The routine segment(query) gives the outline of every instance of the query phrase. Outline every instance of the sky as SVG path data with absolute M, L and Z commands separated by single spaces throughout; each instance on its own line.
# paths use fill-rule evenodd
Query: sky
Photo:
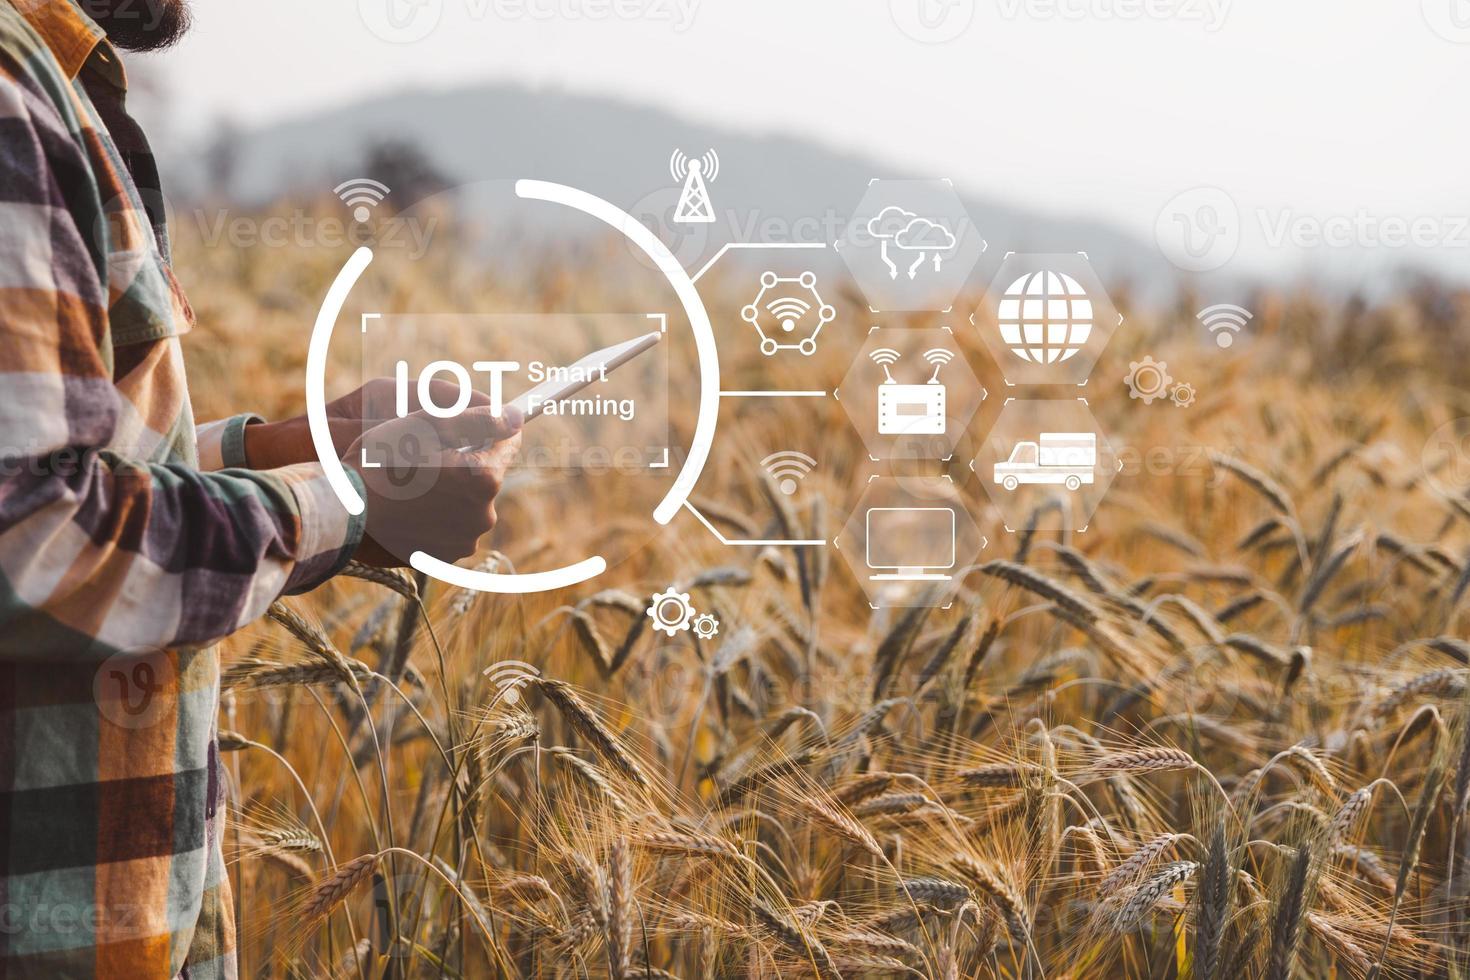
M 1219 189 L 1238 216 L 1240 253 L 1253 261 L 1302 267 L 1430 261 L 1446 270 L 1470 270 L 1470 196 L 1465 193 L 1466 134 L 1454 110 L 1470 83 L 1470 0 L 754 0 L 194 0 L 196 29 L 176 50 L 150 58 L 168 93 L 163 113 L 174 135 L 202 134 L 222 114 L 252 125 L 408 87 L 446 87 L 497 80 L 616 96 L 752 131 L 778 131 L 869 154 L 906 174 L 947 175 L 974 192 L 1061 214 L 1102 218 L 1149 240 L 1172 220 L 1177 195 L 1201 187 Z

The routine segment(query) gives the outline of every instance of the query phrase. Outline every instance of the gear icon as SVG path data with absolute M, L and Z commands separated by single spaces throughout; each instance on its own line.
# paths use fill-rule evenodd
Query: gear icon
M 1130 369 L 1124 380 L 1129 390 L 1130 398 L 1142 400 L 1146 404 L 1150 404 L 1157 398 L 1168 395 L 1173 380 L 1167 371 L 1167 362 L 1156 362 L 1151 356 L 1145 355 L 1142 361 L 1130 362 Z
M 694 633 L 702 639 L 709 639 L 719 634 L 719 621 L 711 614 L 702 614 L 695 618 L 692 625 Z
M 671 587 L 664 591 L 653 595 L 651 604 L 647 610 L 647 615 L 654 619 L 654 628 L 663 631 L 671 638 L 681 631 L 688 631 L 695 612 L 690 602 L 690 594 L 677 592 Z
M 1186 408 L 1192 405 L 1196 398 L 1196 390 L 1190 383 L 1182 382 L 1171 389 L 1170 398 L 1177 407 Z

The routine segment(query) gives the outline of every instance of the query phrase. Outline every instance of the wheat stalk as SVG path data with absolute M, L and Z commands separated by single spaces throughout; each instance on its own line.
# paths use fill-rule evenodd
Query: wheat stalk
M 640 765 L 622 746 L 618 740 L 565 682 L 539 677 L 534 683 L 576 732 L 588 741 L 603 759 L 628 780 L 646 790 L 650 784 Z
M 380 855 L 376 853 L 361 855 L 339 866 L 334 872 L 319 882 L 307 897 L 302 910 L 302 918 L 308 923 L 319 922 L 345 901 L 350 894 L 371 876 L 377 865 Z
M 387 588 L 413 603 L 419 601 L 419 593 L 416 585 L 410 577 L 397 570 L 369 566 L 354 560 L 348 562 L 338 574 L 358 579 Z
M 1135 887 L 1118 901 L 1115 910 L 1108 920 L 1111 930 L 1120 933 L 1131 931 L 1176 885 L 1191 878 L 1199 868 L 1198 863 L 1191 861 L 1177 861 L 1169 864 Z

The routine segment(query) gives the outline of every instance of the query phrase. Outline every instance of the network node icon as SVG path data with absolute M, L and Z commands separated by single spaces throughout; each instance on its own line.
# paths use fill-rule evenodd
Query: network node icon
M 714 223 L 716 218 L 707 184 L 716 181 L 719 173 L 719 156 L 712 148 L 701 157 L 691 159 L 677 148 L 670 157 L 670 172 L 674 179 L 683 183 L 673 219 L 674 223 Z
M 817 290 L 815 273 L 806 271 L 795 277 L 782 277 L 771 271 L 765 271 L 760 278 L 761 289 L 753 301 L 742 309 L 741 318 L 754 326 L 760 338 L 760 351 L 768 357 L 782 350 L 795 350 L 806 356 L 814 355 L 818 336 L 825 325 L 835 319 L 836 309 L 823 301 Z M 801 332 L 807 334 L 794 342 L 790 338 Z

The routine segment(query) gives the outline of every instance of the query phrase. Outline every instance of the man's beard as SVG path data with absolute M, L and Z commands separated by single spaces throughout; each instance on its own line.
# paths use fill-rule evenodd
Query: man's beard
M 117 47 L 133 51 L 153 51 L 165 48 L 180 40 L 190 27 L 191 18 L 188 0 L 81 0 L 81 8 L 102 27 L 110 41 Z

